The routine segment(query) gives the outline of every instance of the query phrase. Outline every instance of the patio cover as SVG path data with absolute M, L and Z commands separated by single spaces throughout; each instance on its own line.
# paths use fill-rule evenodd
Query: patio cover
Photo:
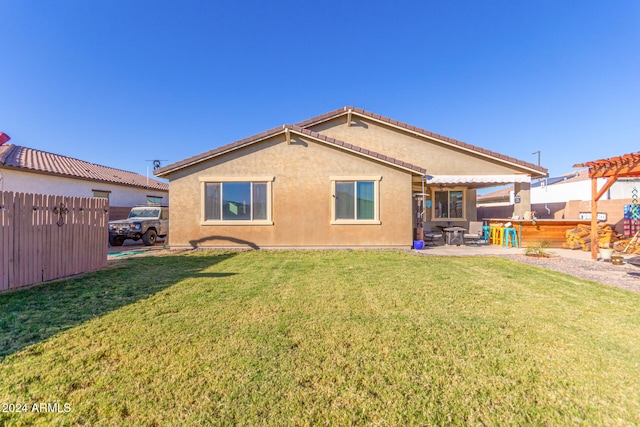
M 426 176 L 426 184 L 494 184 L 519 183 L 531 182 L 531 178 L 529 175 L 519 174 L 512 174 L 508 175 L 448 175 Z

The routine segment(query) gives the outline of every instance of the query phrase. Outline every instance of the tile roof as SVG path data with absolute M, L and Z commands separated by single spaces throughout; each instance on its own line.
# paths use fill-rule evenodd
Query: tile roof
M 376 158 L 384 162 L 396 165 L 413 171 L 422 175 L 426 173 L 426 169 L 412 164 L 408 162 L 405 162 L 383 154 L 368 150 L 358 146 L 309 130 L 296 125 L 285 125 L 289 128 L 303 134 L 313 137 L 313 138 L 322 140 L 332 145 L 340 146 L 346 149 L 366 156 L 372 158 Z
M 283 125 L 249 137 L 208 151 L 171 164 L 154 171 L 155 176 L 164 176 L 169 173 L 246 146 L 276 135 L 283 132 L 287 129 L 303 134 L 332 145 L 337 146 L 355 153 L 396 165 L 420 174 L 427 173 L 424 168 L 375 152 L 335 139 L 309 129 L 313 125 L 324 122 L 349 113 L 367 117 L 382 122 L 400 129 L 433 139 L 441 143 L 456 147 L 504 162 L 517 165 L 530 171 L 533 178 L 546 177 L 548 173 L 546 168 L 492 151 L 488 150 L 441 135 L 355 107 L 344 107 L 298 123 L 294 125 Z
M 161 176 L 169 172 L 172 172 L 183 168 L 209 159 L 223 154 L 252 144 L 275 135 L 284 131 L 282 126 L 277 127 L 260 133 L 211 150 L 162 167 L 154 171 L 154 175 Z
M 155 176 L 162 176 L 166 174 L 212 158 L 243 147 L 256 143 L 260 141 L 286 132 L 287 129 L 292 132 L 306 136 L 353 153 L 399 167 L 422 175 L 426 173 L 426 169 L 401 160 L 342 141 L 295 125 L 286 124 L 261 133 L 217 148 L 166 166 L 154 171 Z
M 619 177 L 635 177 L 640 176 L 640 152 L 635 152 L 605 159 L 601 159 L 587 162 L 580 164 L 575 164 L 574 167 L 589 167 L 589 177 L 610 177 L 614 176 Z
M 306 120 L 298 123 L 296 125 L 305 128 L 343 115 L 347 115 L 350 111 L 354 114 L 373 119 L 404 130 L 416 133 L 423 136 L 433 139 L 470 151 L 499 160 L 518 165 L 537 172 L 545 176 L 548 174 L 548 170 L 540 166 L 498 153 L 494 151 L 488 150 L 420 128 L 383 116 L 355 107 L 347 106 Z
M 588 169 L 582 169 L 582 170 L 565 174 L 554 179 L 553 183 L 548 183 L 548 185 L 561 184 L 576 182 L 587 180 L 589 180 Z
M 0 145 L 0 166 L 4 167 L 22 169 L 39 173 L 111 183 L 163 191 L 168 191 L 168 184 L 139 174 L 91 163 L 77 159 L 11 144 Z
M 514 190 L 514 186 L 513 185 L 505 187 L 483 195 L 478 195 L 476 199 L 479 202 L 495 199 L 501 199 L 506 198 L 507 200 L 510 196 L 510 192 Z

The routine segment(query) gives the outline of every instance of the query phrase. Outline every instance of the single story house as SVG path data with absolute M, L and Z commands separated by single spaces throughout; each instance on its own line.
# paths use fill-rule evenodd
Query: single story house
M 522 212 L 529 210 L 529 184 L 532 178 L 546 177 L 547 171 L 542 167 L 440 135 L 354 107 L 345 107 L 292 125 L 284 125 L 163 167 L 155 171 L 155 175 L 169 180 L 170 196 L 170 246 L 175 247 L 261 247 L 268 248 L 291 247 L 356 247 L 409 248 L 412 244 L 416 227 L 427 221 L 431 226 L 466 225 L 476 219 L 476 189 L 514 182 L 520 197 Z
M 131 207 L 138 205 L 155 204 L 168 204 L 168 184 L 139 174 L 90 163 L 82 160 L 6 143 L 0 143 L 0 192 L 5 191 L 90 198 L 95 197 L 109 199 L 109 219 L 126 218 Z

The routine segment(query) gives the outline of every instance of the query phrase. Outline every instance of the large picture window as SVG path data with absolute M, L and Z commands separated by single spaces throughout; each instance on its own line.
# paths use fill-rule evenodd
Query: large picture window
M 243 223 L 252 224 L 270 221 L 270 197 L 271 181 L 225 181 L 204 181 L 204 223 Z
M 434 219 L 464 219 L 464 192 L 461 190 L 449 190 L 447 191 L 434 191 L 433 214 Z
M 379 223 L 378 212 L 378 187 L 379 177 L 368 179 L 355 179 L 351 180 L 341 179 L 333 179 L 333 219 L 332 223 Z

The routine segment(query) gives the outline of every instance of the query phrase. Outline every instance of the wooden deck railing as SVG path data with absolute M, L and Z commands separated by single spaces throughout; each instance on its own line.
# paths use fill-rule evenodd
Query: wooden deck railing
M 0 291 L 4 291 L 95 270 L 107 266 L 108 209 L 108 201 L 104 199 L 57 196 L 7 192 L 1 192 L 0 197 Z

